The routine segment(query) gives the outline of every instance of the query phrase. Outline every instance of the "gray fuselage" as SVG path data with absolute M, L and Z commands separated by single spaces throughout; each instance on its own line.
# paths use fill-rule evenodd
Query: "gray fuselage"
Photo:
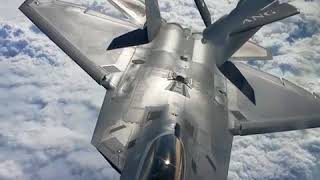
M 128 126 L 132 125 L 131 140 L 127 148 L 126 160 L 123 165 L 124 169 L 121 173 L 121 179 L 187 179 L 226 179 L 232 143 L 232 136 L 228 129 L 227 111 L 225 107 L 226 100 L 225 85 L 223 76 L 219 74 L 214 65 L 214 59 L 210 60 L 204 57 L 209 57 L 206 53 L 207 45 L 201 42 L 202 34 L 192 34 L 189 29 L 183 29 L 180 25 L 163 23 L 159 33 L 154 41 L 145 48 L 136 49 L 134 57 L 119 81 L 116 89 L 107 93 L 102 111 L 106 116 L 105 123 L 113 123 L 120 120 Z

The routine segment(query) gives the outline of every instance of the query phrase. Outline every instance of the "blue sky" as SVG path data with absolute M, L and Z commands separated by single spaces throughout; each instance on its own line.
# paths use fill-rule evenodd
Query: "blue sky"
M 118 175 L 114 171 L 90 143 L 91 138 L 97 117 L 104 95 L 104 89 L 100 87 L 27 19 L 16 9 L 22 0 L 1 0 L 0 5 L 0 151 L 0 179 L 67 179 L 117 179 Z M 280 179 L 315 180 L 320 178 L 320 129 L 313 129 L 300 131 L 243 137 L 236 137 L 233 146 L 229 175 L 229 180 L 263 180 Z M 311 91 L 320 92 L 320 2 L 297 0 L 291 2 L 301 9 L 302 14 L 267 26 L 258 32 L 253 40 L 264 46 L 272 48 L 275 55 L 274 61 L 266 62 L 250 62 L 255 66 L 280 77 L 284 77 L 298 84 Z M 169 21 L 180 22 L 185 26 L 190 26 L 198 30 L 203 28 L 202 22 L 191 0 L 159 0 L 164 17 Z M 213 13 L 215 20 L 230 11 L 236 4 L 236 0 L 207 0 L 208 5 Z M 107 3 L 101 0 L 93 6 L 108 14 L 116 14 L 115 10 Z M 80 2 L 88 5 L 94 2 L 84 0 Z

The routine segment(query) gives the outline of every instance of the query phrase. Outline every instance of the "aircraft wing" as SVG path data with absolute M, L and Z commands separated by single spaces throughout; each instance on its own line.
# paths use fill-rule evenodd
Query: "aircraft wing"
M 103 84 L 106 75 L 116 72 L 121 72 L 123 69 L 124 58 L 129 61 L 135 50 L 136 49 L 132 48 L 119 49 L 110 51 L 105 51 L 114 38 L 135 29 L 135 26 L 128 22 L 113 18 L 88 9 L 81 6 L 56 0 L 45 1 L 33 0 L 27 0 L 21 5 L 20 9 L 31 21 L 68 55 L 99 84 Z
M 320 127 L 320 98 L 318 95 L 310 93 L 304 89 L 284 79 L 281 79 L 261 71 L 255 69 L 245 64 L 237 62 L 235 64 L 254 89 L 256 97 L 256 105 L 252 104 L 246 97 L 229 82 L 227 84 L 228 102 L 230 109 L 229 118 L 230 128 L 234 135 L 245 135 L 266 133 L 277 132 L 310 128 Z

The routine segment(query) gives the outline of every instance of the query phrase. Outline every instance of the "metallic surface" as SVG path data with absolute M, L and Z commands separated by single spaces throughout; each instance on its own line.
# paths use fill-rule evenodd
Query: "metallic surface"
M 117 50 L 106 52 L 106 49 L 114 37 L 134 29 L 132 24 L 99 14 L 93 11 L 88 11 L 82 7 L 60 1 L 45 1 L 41 2 L 32 0 L 28 0 L 22 5 L 21 10 L 45 33 L 62 49 L 100 85 L 105 77 L 109 72 L 105 71 L 102 66 L 116 63 L 120 55 L 124 50 Z M 113 28 L 107 28 L 111 26 Z
M 284 79 L 280 79 L 274 76 L 265 74 L 264 72 L 250 68 L 247 66 L 237 62 L 236 65 L 239 69 L 247 78 L 255 90 L 256 94 L 256 105 L 254 106 L 241 95 L 235 91 L 234 93 L 229 93 L 229 108 L 235 111 L 240 111 L 245 118 L 244 120 L 234 120 L 238 125 L 235 126 L 237 133 L 241 135 L 254 134 L 302 129 L 308 128 L 319 127 L 320 125 L 320 111 L 319 99 L 312 94 L 300 87 Z M 230 91 L 233 88 L 231 84 Z
M 255 43 L 251 41 L 247 41 L 242 47 L 233 54 L 231 58 L 233 61 L 237 60 L 241 61 L 254 60 L 258 59 L 261 60 L 272 60 L 272 58 L 271 49 L 267 49 L 263 47 L 262 47 Z
M 134 23 L 141 27 L 143 27 L 144 24 L 146 20 L 146 16 L 145 7 L 144 3 L 139 0 L 107 0 L 118 9 L 126 16 L 130 18 Z
M 113 39 L 136 29 L 136 25 L 91 11 L 79 6 L 54 0 L 48 1 L 27 0 L 20 8 L 35 24 L 97 82 L 104 86 L 107 90 L 92 140 L 92 144 L 121 175 L 121 180 L 159 179 L 192 180 L 196 179 L 207 180 L 215 179 L 220 180 L 227 179 L 233 136 L 275 132 L 316 127 L 320 127 L 320 110 L 319 95 L 310 93 L 286 80 L 277 78 L 238 62 L 229 62 L 237 73 L 231 73 L 237 77 L 225 77 L 218 68 L 232 57 L 244 60 L 252 58 L 269 59 L 271 52 L 247 40 L 263 25 L 296 13 L 296 9 L 286 4 L 282 5 L 271 0 L 262 0 L 258 2 L 251 0 L 241 0 L 235 10 L 207 27 L 202 34 L 173 23 L 167 23 L 163 20 L 156 0 L 145 0 L 146 24 L 150 43 L 140 46 L 129 47 L 110 51 L 105 51 Z M 139 7 L 128 1 L 113 0 L 113 4 L 119 9 L 129 14 L 143 11 L 142 1 L 139 1 Z M 245 83 L 231 83 L 230 79 L 242 77 L 247 80 L 247 86 L 254 89 L 256 104 L 254 104 L 240 91 Z M 265 14 L 266 10 L 280 10 L 279 14 Z M 254 17 L 261 12 L 267 17 Z
M 141 168 L 144 171 L 141 171 L 138 179 L 143 180 L 156 179 L 179 180 L 184 179 L 184 153 L 181 141 L 176 136 L 172 135 L 164 135 L 156 139 L 151 145 L 143 161 L 144 162 Z M 166 146 L 168 148 L 162 148 Z

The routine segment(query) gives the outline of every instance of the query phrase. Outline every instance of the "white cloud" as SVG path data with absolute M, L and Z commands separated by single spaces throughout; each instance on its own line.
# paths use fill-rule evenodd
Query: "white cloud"
M 14 161 L 10 160 L 6 160 L 0 163 L 0 178 L 5 179 L 9 178 L 11 179 L 18 178 L 23 176 L 22 168 Z
M 0 179 L 111 179 L 118 176 L 94 148 L 90 144 L 90 140 L 105 91 L 100 87 L 36 28 L 25 18 L 11 19 L 20 14 L 15 7 L 23 1 L 19 0 L 5 1 L 0 4 L 5 4 L 6 11 L 0 8 L 0 142 Z M 236 137 L 233 146 L 229 175 L 229 179 L 287 179 L 308 180 L 319 179 L 320 157 L 320 132 L 316 129 L 311 130 L 242 137 Z M 298 6 L 303 14 L 268 26 L 262 29 L 253 39 L 259 43 L 273 48 L 276 55 L 274 61 L 268 62 L 251 62 L 262 69 L 279 76 L 283 76 L 311 90 L 320 90 L 320 34 L 319 30 L 320 26 L 319 1 L 306 1 L 299 0 L 291 2 Z M 163 16 L 170 21 L 180 22 L 184 25 L 200 30 L 204 27 L 192 0 L 159 0 Z M 236 4 L 237 0 L 221 1 L 207 1 L 215 19 L 230 11 Z M 106 13 L 121 16 L 114 8 L 104 2 L 94 3 L 93 7 Z M 76 1 L 87 4 L 88 0 Z
M 41 33 L 25 19 L 22 23 L 4 22 L 0 23 L 0 123 L 0 160 L 1 164 L 0 179 L 56 179 L 59 174 L 61 179 L 105 179 L 115 173 L 97 151 L 91 146 L 90 141 L 104 93 L 103 89 L 99 87 L 74 63 L 64 54 L 46 37 Z M 80 161 L 71 161 L 75 158 L 67 158 L 81 153 L 90 156 L 86 164 Z

